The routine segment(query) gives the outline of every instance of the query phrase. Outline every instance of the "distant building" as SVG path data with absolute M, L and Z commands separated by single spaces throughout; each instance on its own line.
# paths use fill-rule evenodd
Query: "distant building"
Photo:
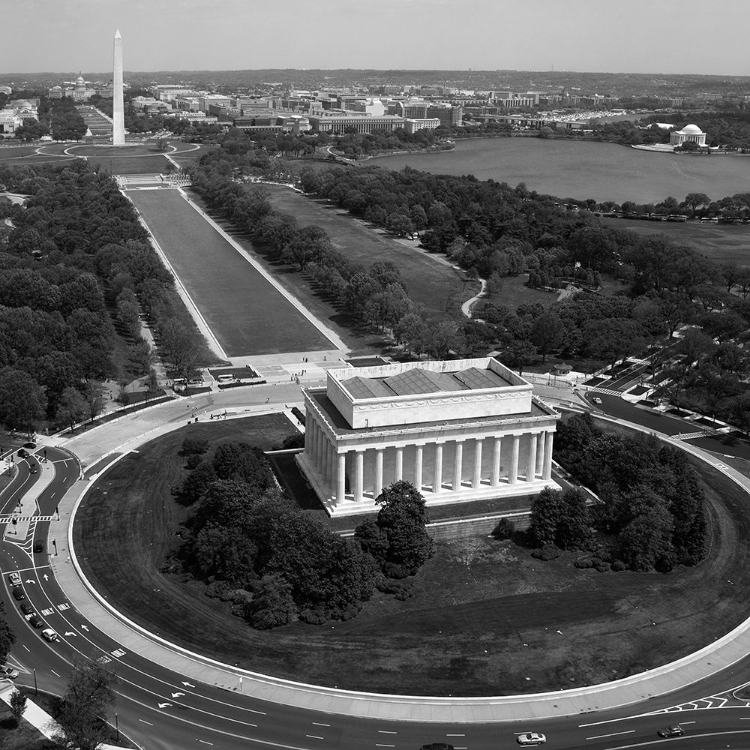
M 404 129 L 407 134 L 412 134 L 418 130 L 427 129 L 435 129 L 441 126 L 440 120 L 436 118 L 426 119 L 406 119 L 404 122 Z
M 388 115 L 378 116 L 371 116 L 363 114 L 345 113 L 327 113 L 323 115 L 309 115 L 309 121 L 314 131 L 335 134 L 343 134 L 348 130 L 352 130 L 357 133 L 371 133 L 378 130 L 392 131 L 404 127 L 405 120 L 401 117 Z
M 688 124 L 682 130 L 670 132 L 670 145 L 675 146 L 681 146 L 687 142 L 695 143 L 701 147 L 706 147 L 706 134 L 697 126 L 693 124 Z

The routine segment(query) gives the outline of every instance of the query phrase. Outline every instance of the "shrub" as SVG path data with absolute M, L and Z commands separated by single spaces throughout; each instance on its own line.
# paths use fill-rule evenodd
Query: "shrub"
M 611 566 L 611 570 L 615 572 L 621 572 L 627 570 L 627 565 L 623 561 L 619 560 L 615 560 Z
M 579 557 L 574 562 L 574 567 L 581 569 L 589 569 L 594 567 L 593 563 L 590 557 Z
M 218 598 L 222 599 L 226 594 L 232 590 L 231 586 L 228 582 L 221 580 L 215 580 L 206 587 L 204 594 L 210 598 Z
M 596 570 L 599 572 L 608 572 L 611 568 L 610 564 L 605 562 L 601 562 L 597 565 L 596 566 Z
M 299 615 L 299 619 L 309 624 L 320 625 L 328 621 L 330 618 L 329 614 L 321 608 L 307 608 L 301 611 Z
M 196 468 L 203 461 L 200 455 L 196 453 L 188 454 L 187 462 L 186 463 L 187 469 L 192 470 Z
M 383 577 L 378 582 L 376 586 L 381 593 L 392 594 L 398 601 L 405 601 L 413 596 L 414 590 L 413 582 L 409 580 L 396 580 Z
M 558 558 L 561 554 L 561 550 L 553 545 L 548 544 L 532 552 L 532 557 L 545 561 L 550 561 Z
M 388 561 L 383 567 L 383 572 L 388 578 L 397 579 L 404 579 L 416 572 L 402 564 Z
M 513 537 L 515 533 L 515 525 L 512 520 L 506 518 L 502 518 L 492 533 L 492 535 L 495 539 L 502 540 L 509 539 Z

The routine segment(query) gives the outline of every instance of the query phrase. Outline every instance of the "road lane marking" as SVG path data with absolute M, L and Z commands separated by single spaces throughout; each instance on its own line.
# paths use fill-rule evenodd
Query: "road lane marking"
M 310 738 L 315 739 L 324 740 L 324 737 L 320 736 L 306 734 L 306 738 Z
M 329 727 L 332 725 L 328 724 L 315 722 L 312 722 L 312 725 L 317 726 Z
M 391 734 L 397 734 L 397 731 L 389 730 L 378 730 L 378 733 Z
M 150 726 L 153 726 L 153 724 L 143 719 L 139 719 L 139 721 Z
M 464 737 L 467 735 L 463 734 L 448 734 L 445 736 L 450 737 Z
M 53 670 L 49 670 L 57 677 L 60 677 L 60 675 Z
M 596 736 L 585 738 L 588 740 L 593 740 L 606 738 L 616 736 L 632 733 L 636 732 L 633 728 L 632 730 L 628 730 L 620 732 Z
M 380 744 L 376 743 L 375 747 L 384 747 L 395 748 L 395 745 L 387 744 Z
M 198 742 L 204 744 L 208 745 L 213 746 L 213 743 L 200 739 L 198 739 Z

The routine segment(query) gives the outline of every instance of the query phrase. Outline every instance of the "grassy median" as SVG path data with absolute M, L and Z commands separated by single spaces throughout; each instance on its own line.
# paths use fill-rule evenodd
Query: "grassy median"
M 709 505 L 710 549 L 704 562 L 694 568 L 678 568 L 670 574 L 599 572 L 574 568 L 575 553 L 568 553 L 551 562 L 541 562 L 513 542 L 479 538 L 439 544 L 436 556 L 418 573 L 415 596 L 405 602 L 377 593 L 354 620 L 315 626 L 297 623 L 269 632 L 253 631 L 242 619 L 230 615 L 230 605 L 205 597 L 202 584 L 159 571 L 168 553 L 180 542 L 181 524 L 189 513 L 169 491 L 187 475 L 179 449 L 186 434 L 198 434 L 214 442 L 240 439 L 267 449 L 293 430 L 282 416 L 212 423 L 197 423 L 151 442 L 116 465 L 93 488 L 79 512 L 74 533 L 77 554 L 89 578 L 114 606 L 145 626 L 180 645 L 228 663 L 297 680 L 366 691 L 463 696 L 533 692 L 579 686 L 617 679 L 684 656 L 727 632 L 750 614 L 746 595 L 750 566 L 750 519 L 746 514 L 747 495 L 715 470 L 697 465 Z

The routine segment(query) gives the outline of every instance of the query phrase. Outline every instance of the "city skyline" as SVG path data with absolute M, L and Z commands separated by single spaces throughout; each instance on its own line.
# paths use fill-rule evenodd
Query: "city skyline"
M 4 8 L 3 15 L 10 33 L 4 41 L 6 75 L 77 70 L 105 71 L 111 68 L 111 38 L 117 27 L 128 40 L 128 71 L 295 69 L 507 70 L 716 75 L 737 76 L 750 75 L 742 33 L 750 19 L 750 4 L 739 0 L 717 0 L 709 7 L 697 0 L 632 0 L 625 6 L 593 8 L 587 0 L 570 0 L 562 5 L 540 0 L 327 0 L 313 7 L 298 0 L 272 5 L 244 0 L 225 0 L 219 5 L 198 0 L 161 4 L 139 0 L 71 0 L 63 5 L 52 0 L 33 0 Z M 29 54 L 29 40 L 33 40 L 33 54 Z

